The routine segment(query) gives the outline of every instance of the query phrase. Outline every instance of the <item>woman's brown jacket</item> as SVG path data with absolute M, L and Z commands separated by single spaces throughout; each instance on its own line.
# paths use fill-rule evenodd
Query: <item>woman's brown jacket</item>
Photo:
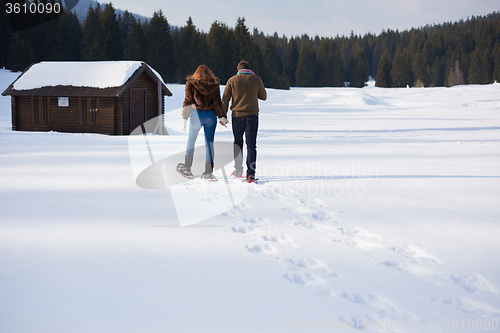
M 191 110 L 190 105 L 197 110 L 207 111 L 212 109 L 217 117 L 223 117 L 223 113 L 221 104 L 220 87 L 219 88 L 220 83 L 218 78 L 214 81 L 208 81 L 190 78 L 189 78 L 185 87 L 185 99 L 183 105 L 184 106 L 182 114 L 184 119 L 188 119 Z

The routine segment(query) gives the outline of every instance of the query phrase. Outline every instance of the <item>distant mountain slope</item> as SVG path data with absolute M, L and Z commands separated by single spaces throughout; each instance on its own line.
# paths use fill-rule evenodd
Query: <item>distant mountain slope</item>
M 91 4 L 94 9 L 99 1 L 93 0 L 79 0 L 78 4 L 74 7 L 73 12 L 75 12 L 77 15 L 81 23 L 82 22 L 83 23 L 86 17 L 89 6 L 90 6 Z M 131 13 L 138 21 L 139 19 L 143 22 L 150 19 L 150 18 L 140 15 L 132 13 Z M 123 16 L 125 10 L 123 10 L 115 8 L 116 14 L 120 14 Z M 101 7 L 104 7 L 105 4 L 101 3 Z

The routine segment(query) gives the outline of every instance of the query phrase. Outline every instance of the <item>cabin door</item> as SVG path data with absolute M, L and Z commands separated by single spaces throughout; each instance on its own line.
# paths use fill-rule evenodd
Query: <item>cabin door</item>
M 139 126 L 141 126 L 145 122 L 146 100 L 146 89 L 140 88 L 131 88 L 130 91 L 130 133 Z

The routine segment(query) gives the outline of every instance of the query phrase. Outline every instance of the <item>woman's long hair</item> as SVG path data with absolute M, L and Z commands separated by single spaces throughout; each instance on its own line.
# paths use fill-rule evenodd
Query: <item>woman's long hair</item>
M 210 69 L 205 65 L 200 65 L 195 72 L 195 73 L 190 76 L 188 76 L 188 79 L 195 79 L 207 81 L 216 81 L 216 78 Z

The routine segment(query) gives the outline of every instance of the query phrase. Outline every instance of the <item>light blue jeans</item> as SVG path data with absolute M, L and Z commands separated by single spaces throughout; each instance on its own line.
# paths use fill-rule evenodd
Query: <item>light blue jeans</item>
M 217 124 L 217 117 L 213 111 L 206 111 L 194 110 L 191 114 L 190 118 L 190 122 L 189 133 L 186 150 L 186 156 L 194 155 L 194 150 L 197 137 L 199 132 L 202 127 L 204 128 L 205 143 L 206 149 L 206 161 L 213 163 L 214 159 L 214 152 L 213 147 L 215 132 Z

